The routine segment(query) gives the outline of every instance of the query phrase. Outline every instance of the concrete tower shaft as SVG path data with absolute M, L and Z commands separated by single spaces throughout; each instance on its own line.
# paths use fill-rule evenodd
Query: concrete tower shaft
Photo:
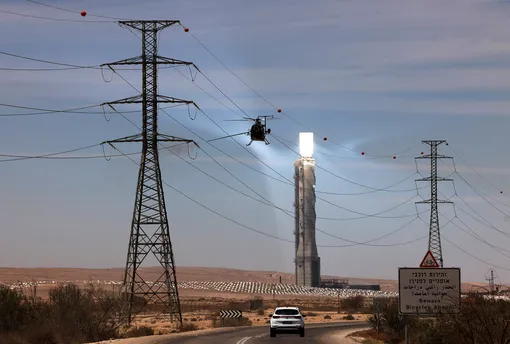
M 316 218 L 315 207 L 316 198 L 315 193 L 315 160 L 310 157 L 303 157 L 295 161 L 295 196 L 296 226 L 295 230 L 296 244 L 295 249 L 296 281 L 296 285 L 316 287 L 320 287 L 320 260 L 318 253 L 316 242 L 315 233 Z

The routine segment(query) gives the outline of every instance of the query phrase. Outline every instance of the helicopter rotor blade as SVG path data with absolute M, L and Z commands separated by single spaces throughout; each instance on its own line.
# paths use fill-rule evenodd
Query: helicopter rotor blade
M 213 139 L 211 140 L 206 141 L 206 142 L 210 142 L 218 140 L 232 137 L 242 135 L 247 135 L 250 133 L 246 132 L 242 132 L 242 133 L 235 134 L 222 137 Z
M 242 118 L 244 119 L 236 119 L 224 120 L 227 121 L 255 121 L 255 119 L 254 118 L 244 117 Z

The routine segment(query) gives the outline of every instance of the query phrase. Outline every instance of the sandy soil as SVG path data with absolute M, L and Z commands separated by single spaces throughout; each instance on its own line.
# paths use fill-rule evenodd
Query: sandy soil
M 86 280 L 101 281 L 121 281 L 123 277 L 123 268 L 98 269 L 64 268 L 0 268 L 0 282 L 7 283 L 37 281 L 82 281 Z M 270 271 L 252 271 L 221 268 L 193 267 L 178 267 L 176 271 L 179 281 L 247 281 L 271 283 L 278 283 L 280 276 L 283 284 L 294 284 L 295 279 L 293 274 Z M 398 287 L 398 281 L 394 280 L 359 278 L 354 278 L 330 276 L 323 276 L 323 278 L 348 278 L 350 284 L 379 284 L 382 291 L 397 291 Z M 147 280 L 155 280 L 161 275 L 160 268 L 149 267 L 139 270 L 142 277 Z M 189 296 L 200 295 L 206 297 L 213 297 L 216 295 L 222 297 L 235 297 L 235 295 L 226 295 L 226 293 L 205 293 L 182 289 L 183 296 Z M 463 283 L 463 289 L 466 291 L 478 286 L 485 286 L 485 283 Z

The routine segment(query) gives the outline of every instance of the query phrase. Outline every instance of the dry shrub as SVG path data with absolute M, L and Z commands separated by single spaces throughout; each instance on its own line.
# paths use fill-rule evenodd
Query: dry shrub
M 411 316 L 402 317 L 398 313 L 398 304 L 394 299 L 382 306 L 377 319 L 373 317 L 369 319 L 373 328 L 372 332 L 366 334 L 376 339 L 376 329 L 378 324 L 380 329 L 378 336 L 384 336 L 384 340 L 393 343 L 400 343 L 404 338 L 405 321 L 408 323 L 411 342 L 423 344 L 454 344 L 474 343 L 481 344 L 510 343 L 510 302 L 503 300 L 487 299 L 477 296 L 472 296 L 462 300 L 460 314 L 442 314 L 428 319 Z
M 134 327 L 127 330 L 123 336 L 125 338 L 130 338 L 148 336 L 154 335 L 154 330 L 150 327 L 142 326 L 138 326 L 140 327 Z
M 365 300 L 365 297 L 361 295 L 356 295 L 358 296 L 349 297 L 342 300 L 341 304 L 343 309 L 351 311 L 358 311 L 364 309 L 363 305 Z
M 239 318 L 235 318 L 213 319 L 211 323 L 213 328 L 226 327 L 250 326 L 252 325 L 252 321 L 246 317 L 243 317 Z
M 425 344 L 431 343 L 435 340 L 437 344 L 448 343 L 475 343 L 479 344 L 510 343 L 510 302 L 504 300 L 486 299 L 482 297 L 472 297 L 462 301 L 460 314 L 456 315 L 443 315 L 438 317 L 438 321 L 429 321 L 428 326 L 420 331 L 422 335 L 420 340 Z M 439 341 L 439 337 L 445 339 Z
M 349 336 L 356 337 L 368 338 L 380 341 L 387 341 L 387 335 L 383 333 L 379 333 L 374 329 L 367 329 L 369 330 L 365 330 L 359 331 L 349 334 Z
M 194 323 L 189 323 L 183 322 L 181 326 L 180 325 L 179 330 L 180 332 L 184 332 L 195 331 L 199 329 L 199 327 Z
M 121 323 L 120 314 L 122 303 L 120 297 L 93 287 L 83 290 L 72 284 L 63 284 L 51 289 L 47 303 L 39 299 L 22 293 L 4 286 L 0 286 L 0 342 L 27 344 L 71 344 L 103 340 L 117 337 L 117 329 Z

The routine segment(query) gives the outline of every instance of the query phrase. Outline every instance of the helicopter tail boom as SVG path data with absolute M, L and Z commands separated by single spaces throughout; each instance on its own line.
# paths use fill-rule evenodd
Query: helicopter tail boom
M 249 135 L 249 132 L 242 132 L 244 133 L 240 133 L 226 136 L 217 138 L 210 140 L 209 140 L 205 142 L 210 142 L 218 140 L 232 137 L 242 135 Z

